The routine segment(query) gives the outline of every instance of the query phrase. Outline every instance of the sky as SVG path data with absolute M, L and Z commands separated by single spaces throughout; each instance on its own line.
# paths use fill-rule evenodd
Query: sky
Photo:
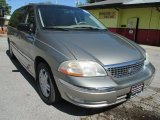
M 56 1 L 58 2 L 58 4 L 66 5 L 71 6 L 75 6 L 75 1 L 77 0 L 10 0 L 6 0 L 8 4 L 12 7 L 11 12 L 12 14 L 14 10 L 20 7 L 29 3 L 36 3 L 50 1 L 53 3 L 56 3 Z M 80 0 L 80 2 L 85 3 L 86 0 Z

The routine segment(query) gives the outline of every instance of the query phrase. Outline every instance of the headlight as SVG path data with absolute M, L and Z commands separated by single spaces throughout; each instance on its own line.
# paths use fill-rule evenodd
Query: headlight
M 149 56 L 147 52 L 146 54 L 145 65 L 149 64 Z
M 72 61 L 67 61 L 62 63 L 58 69 L 59 72 L 72 76 L 82 77 L 85 76 L 89 77 L 98 76 L 105 76 L 107 75 L 106 72 L 102 66 L 95 62 L 89 61 L 78 61 L 74 60 Z

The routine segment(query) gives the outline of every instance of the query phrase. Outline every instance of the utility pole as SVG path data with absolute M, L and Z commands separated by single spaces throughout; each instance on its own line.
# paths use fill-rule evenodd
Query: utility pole
M 4 10 L 5 10 L 4 6 L 0 6 L 0 17 L 4 17 Z

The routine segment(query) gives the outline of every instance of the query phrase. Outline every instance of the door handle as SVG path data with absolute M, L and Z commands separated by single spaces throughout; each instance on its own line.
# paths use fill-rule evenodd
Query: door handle
M 26 39 L 30 42 L 34 42 L 34 37 L 32 36 L 26 36 Z

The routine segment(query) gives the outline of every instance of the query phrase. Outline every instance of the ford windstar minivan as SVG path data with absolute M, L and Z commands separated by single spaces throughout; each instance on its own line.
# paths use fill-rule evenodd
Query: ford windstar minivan
M 107 28 L 88 12 L 82 9 L 73 7 L 58 5 L 36 4 L 32 4 L 16 9 L 11 17 L 8 28 L 8 39 L 10 58 L 17 58 L 22 65 L 36 80 L 40 97 L 47 104 L 53 104 L 62 98 L 76 105 L 84 107 L 95 108 L 108 106 L 123 102 L 135 95 L 142 92 L 144 88 L 150 84 L 153 78 L 155 71 L 154 66 L 149 62 L 148 55 L 144 49 L 130 40 L 117 34 L 114 34 L 107 30 Z

